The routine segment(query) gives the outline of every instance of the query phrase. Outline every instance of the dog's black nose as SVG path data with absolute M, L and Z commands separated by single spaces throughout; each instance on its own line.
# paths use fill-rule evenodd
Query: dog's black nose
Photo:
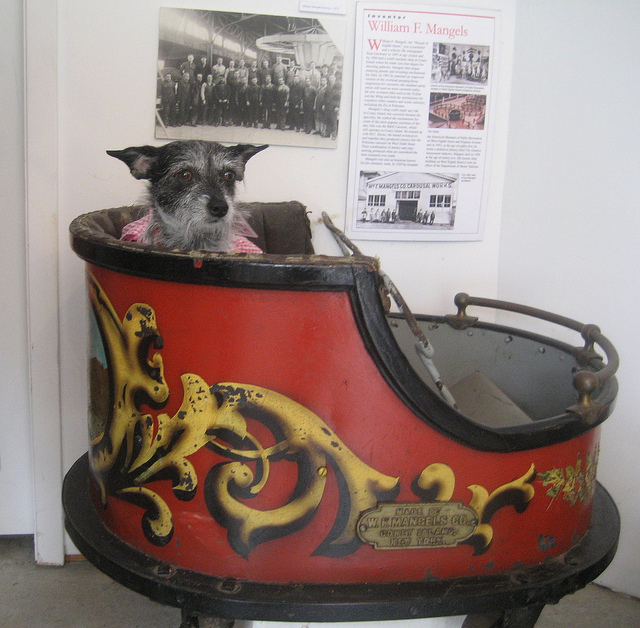
M 218 218 L 222 218 L 227 214 L 228 210 L 228 206 L 226 202 L 222 200 L 217 199 L 213 200 L 212 198 L 208 205 L 208 210 L 214 217 Z

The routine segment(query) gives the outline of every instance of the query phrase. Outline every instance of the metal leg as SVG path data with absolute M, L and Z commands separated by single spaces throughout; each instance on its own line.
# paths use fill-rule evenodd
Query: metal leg
M 509 609 L 502 611 L 498 611 L 480 614 L 468 615 L 463 624 L 462 628 L 533 628 L 541 613 L 545 605 L 543 602 L 529 606 Z
M 212 617 L 204 616 L 187 608 L 182 607 L 182 622 L 179 628 L 233 628 L 235 620 L 216 617 Z

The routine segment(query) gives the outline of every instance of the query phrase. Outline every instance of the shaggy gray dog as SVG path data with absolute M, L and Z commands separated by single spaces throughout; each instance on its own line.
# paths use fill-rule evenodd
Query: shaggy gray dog
M 234 202 L 237 182 L 243 180 L 247 161 L 254 155 L 268 147 L 242 144 L 226 147 L 216 142 L 196 140 L 172 142 L 160 147 L 148 146 L 132 147 L 106 153 L 123 161 L 135 178 L 148 180 L 148 201 L 151 212 L 145 220 L 140 240 L 170 248 L 189 249 L 203 249 L 222 252 L 232 251 L 239 236 L 252 235 L 252 231 Z

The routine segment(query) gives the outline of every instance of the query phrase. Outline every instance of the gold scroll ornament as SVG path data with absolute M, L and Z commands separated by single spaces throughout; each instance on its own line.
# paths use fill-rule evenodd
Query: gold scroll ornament
M 338 510 L 333 528 L 315 552 L 327 555 L 343 555 L 352 551 L 360 544 L 355 531 L 355 523 L 361 512 L 373 507 L 382 499 L 394 499 L 400 479 L 380 473 L 360 460 L 320 418 L 308 409 L 279 393 L 256 386 L 233 383 L 219 383 L 211 387 L 198 375 L 186 374 L 181 377 L 184 390 L 182 405 L 174 417 L 160 412 L 156 418 L 139 410 L 142 403 L 160 408 L 168 399 L 169 391 L 165 381 L 162 357 L 150 349 L 162 346 L 153 308 L 146 304 L 132 304 L 121 322 L 110 301 L 95 278 L 89 276 L 90 300 L 104 347 L 112 383 L 111 404 L 104 419 L 104 430 L 92 440 L 90 456 L 92 470 L 105 508 L 108 494 L 133 502 L 145 508 L 142 525 L 148 540 L 158 546 L 170 542 L 174 527 L 171 509 L 162 497 L 145 485 L 154 480 L 171 477 L 174 495 L 181 500 L 192 499 L 201 483 L 189 457 L 206 446 L 227 460 L 211 468 L 205 483 L 205 499 L 212 516 L 227 528 L 230 545 L 239 553 L 245 556 L 258 544 L 301 528 L 313 517 L 322 499 L 330 466 L 335 473 L 341 486 Z M 282 459 L 294 461 L 298 469 L 298 482 L 291 496 L 281 507 L 260 511 L 243 502 L 267 487 L 271 464 Z M 248 431 L 245 415 L 263 422 L 277 437 L 275 445 L 265 447 Z

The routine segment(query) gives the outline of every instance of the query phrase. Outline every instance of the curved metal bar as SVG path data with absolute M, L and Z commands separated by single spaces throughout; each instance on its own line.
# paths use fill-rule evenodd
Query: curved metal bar
M 578 403 L 566 409 L 575 413 L 589 423 L 596 422 L 604 408 L 592 399 L 592 395 L 601 386 L 615 375 L 619 365 L 619 356 L 614 346 L 601 332 L 598 326 L 593 324 L 585 324 L 566 317 L 543 310 L 511 302 L 471 296 L 465 293 L 459 293 L 453 298 L 458 310 L 457 314 L 445 317 L 448 323 L 455 328 L 463 329 L 475 323 L 478 319 L 467 315 L 466 308 L 470 306 L 486 307 L 521 314 L 556 324 L 580 333 L 585 342 L 584 347 L 576 349 L 575 356 L 579 364 L 583 366 L 604 359 L 595 351 L 594 344 L 599 345 L 606 357 L 606 364 L 596 371 L 580 370 L 574 376 L 573 384 L 579 394 Z

